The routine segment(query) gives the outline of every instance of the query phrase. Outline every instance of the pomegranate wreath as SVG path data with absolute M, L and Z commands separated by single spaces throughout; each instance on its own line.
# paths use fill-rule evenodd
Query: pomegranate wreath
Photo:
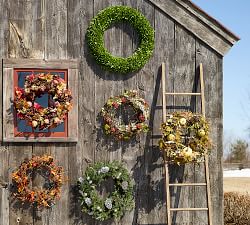
M 19 119 L 27 121 L 27 124 L 35 129 L 44 130 L 44 129 L 57 127 L 59 124 L 63 122 L 72 106 L 72 96 L 70 90 L 67 89 L 67 85 L 64 79 L 63 79 L 58 75 L 40 73 L 35 75 L 33 74 L 26 76 L 25 81 L 24 88 L 15 87 L 15 91 L 14 106 L 16 110 L 17 116 Z M 34 100 L 40 97 L 47 92 L 49 96 L 49 103 L 48 107 L 43 107 Z
M 104 130 L 106 134 L 114 136 L 116 140 L 129 140 L 133 136 L 141 132 L 146 132 L 150 129 L 146 122 L 149 117 L 149 106 L 144 99 L 139 96 L 137 91 L 133 90 L 128 90 L 130 91 L 126 91 L 121 95 L 113 97 L 110 97 L 105 105 L 102 109 L 101 114 L 103 118 L 104 122 Z M 127 124 L 126 124 L 118 118 L 116 118 L 116 114 L 120 106 L 122 105 L 127 107 L 130 106 L 132 107 L 134 115 L 130 119 Z

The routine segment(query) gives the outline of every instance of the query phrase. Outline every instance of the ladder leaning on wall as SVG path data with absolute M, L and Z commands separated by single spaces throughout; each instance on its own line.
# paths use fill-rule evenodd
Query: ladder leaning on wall
M 205 155 L 204 165 L 205 171 L 205 183 L 169 183 L 169 177 L 168 162 L 165 151 L 163 151 L 164 159 L 165 176 L 166 194 L 166 201 L 167 221 L 167 225 L 171 225 L 172 224 L 171 219 L 171 212 L 176 211 L 207 211 L 208 215 L 208 225 L 212 225 L 212 211 L 211 200 L 210 185 L 209 174 L 208 157 L 209 156 Z M 170 187 L 172 186 L 176 186 L 180 187 L 185 186 L 206 186 L 207 202 L 207 208 L 171 208 L 170 201 L 171 203 L 170 196 Z M 166 107 L 166 96 L 172 95 L 175 96 L 200 96 L 201 98 L 201 108 L 202 114 L 205 118 L 205 101 L 204 88 L 203 67 L 201 63 L 200 66 L 200 92 L 196 93 L 172 93 L 166 92 L 166 67 L 165 63 L 162 63 L 162 98 L 163 110 L 162 114 L 164 124 L 166 121 L 167 110 Z

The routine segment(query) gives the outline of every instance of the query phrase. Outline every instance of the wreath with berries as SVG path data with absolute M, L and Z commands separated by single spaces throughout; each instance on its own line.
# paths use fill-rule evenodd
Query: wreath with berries
M 15 87 L 14 105 L 16 112 L 18 118 L 22 120 L 26 120 L 28 125 L 35 129 L 43 130 L 48 128 L 52 128 L 57 126 L 64 121 L 69 111 L 72 107 L 72 102 L 71 104 L 72 96 L 70 90 L 68 90 L 65 80 L 58 75 L 40 73 L 40 74 L 26 76 L 25 81 L 24 88 Z M 49 106 L 44 108 L 39 103 L 35 102 L 36 98 L 41 97 L 41 95 L 47 93 L 52 98 L 49 98 Z
M 210 152 L 212 146 L 211 141 L 209 138 L 209 125 L 205 118 L 201 115 L 190 112 L 175 112 L 172 114 L 167 115 L 166 123 L 162 123 L 161 127 L 162 133 L 162 137 L 159 142 L 159 146 L 166 154 L 168 160 L 178 164 L 192 162 L 200 162 L 204 161 L 204 156 Z
M 139 97 L 138 93 L 134 90 L 129 90 L 131 91 L 126 91 L 121 95 L 109 98 L 107 102 L 100 112 L 102 116 L 104 121 L 104 130 L 106 134 L 114 136 L 116 140 L 126 140 L 130 139 L 134 135 L 140 133 L 141 131 L 146 132 L 150 129 L 149 128 L 146 122 L 149 117 L 149 106 L 143 98 Z M 127 125 L 116 116 L 118 108 L 123 105 L 124 106 L 131 106 L 133 110 L 133 114 L 129 120 Z
M 46 207 L 48 208 L 54 205 L 56 200 L 60 198 L 61 190 L 64 180 L 63 172 L 63 168 L 55 165 L 54 160 L 52 156 L 45 155 L 43 156 L 34 156 L 29 160 L 24 161 L 20 166 L 18 170 L 12 173 L 12 178 L 15 189 L 13 195 L 23 203 L 29 203 L 35 206 L 40 207 Z M 38 173 L 45 177 L 45 188 L 29 188 L 30 181 L 30 177 L 34 172 Z
M 110 163 L 99 162 L 87 168 L 84 177 L 80 177 L 78 180 L 79 195 L 79 199 L 82 209 L 82 211 L 88 214 L 94 218 L 101 221 L 106 220 L 110 218 L 120 218 L 124 215 L 125 211 L 128 211 L 134 208 L 133 188 L 132 181 L 128 172 L 126 168 L 124 168 L 122 164 L 117 161 L 114 161 Z M 102 198 L 96 189 L 100 183 L 108 178 L 112 178 L 114 182 L 114 191 L 104 198 Z

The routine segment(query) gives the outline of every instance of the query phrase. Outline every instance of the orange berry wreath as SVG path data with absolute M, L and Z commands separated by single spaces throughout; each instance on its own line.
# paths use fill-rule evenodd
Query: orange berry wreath
M 15 93 L 14 104 L 18 118 L 27 121 L 27 125 L 31 126 L 40 130 L 56 127 L 63 122 L 72 106 L 71 102 L 72 98 L 71 92 L 66 88 L 67 86 L 64 79 L 57 75 L 53 75 L 49 73 L 45 74 L 42 73 L 40 74 L 26 76 L 25 80 L 24 89 L 17 87 L 15 89 Z M 45 108 L 35 102 L 36 97 L 41 97 L 41 95 L 48 92 L 49 98 L 49 106 Z
M 30 203 L 38 207 L 50 207 L 54 205 L 56 199 L 59 199 L 62 185 L 64 181 L 63 168 L 55 165 L 54 160 L 52 156 L 45 155 L 43 156 L 34 156 L 29 160 L 24 161 L 20 166 L 18 170 L 12 173 L 12 178 L 15 189 L 14 190 L 14 196 L 22 202 L 25 203 Z M 37 188 L 29 188 L 30 181 L 30 177 L 32 172 L 38 172 L 39 174 L 46 175 L 45 180 L 46 180 L 45 184 L 46 188 L 41 189 Z

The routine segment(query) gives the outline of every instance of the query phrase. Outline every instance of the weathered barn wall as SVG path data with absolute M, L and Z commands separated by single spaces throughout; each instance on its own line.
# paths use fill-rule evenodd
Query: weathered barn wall
M 157 146 L 160 132 L 161 116 L 160 66 L 162 62 L 166 62 L 169 75 L 167 79 L 167 91 L 191 91 L 195 89 L 195 80 L 198 74 L 197 69 L 201 61 L 204 66 L 207 117 L 211 120 L 212 129 L 211 136 L 213 140 L 214 148 L 209 160 L 214 220 L 214 224 L 223 225 L 222 201 L 223 197 L 221 160 L 222 156 L 222 58 L 185 29 L 176 23 L 161 11 L 145 0 L 55 0 L 51 1 L 43 0 L 0 0 L 0 58 L 25 58 L 60 59 L 80 58 L 79 97 L 79 131 L 80 135 L 77 145 L 45 143 L 41 144 L 2 144 L 0 151 L 0 176 L 2 181 L 10 182 L 10 174 L 25 158 L 46 153 L 52 154 L 65 170 L 69 180 L 63 189 L 62 197 L 52 209 L 40 212 L 33 209 L 28 210 L 13 202 L 7 189 L 0 188 L 0 225 L 17 225 L 17 217 L 21 217 L 19 225 L 50 225 L 99 224 L 86 215 L 81 213 L 74 197 L 74 186 L 78 177 L 83 173 L 90 162 L 105 160 L 122 160 L 132 174 L 135 180 L 135 188 L 136 206 L 135 210 L 127 214 L 121 221 L 115 222 L 108 221 L 102 224 L 166 224 L 166 219 L 163 171 L 163 162 L 160 151 Z M 98 11 L 110 5 L 127 5 L 138 9 L 146 16 L 155 30 L 155 48 L 154 55 L 146 66 L 137 73 L 125 75 L 114 74 L 104 71 L 97 66 L 90 56 L 85 41 L 85 35 L 89 22 Z M 98 115 L 102 107 L 110 96 L 119 94 L 126 89 L 137 89 L 151 106 L 151 118 L 149 123 L 152 128 L 150 133 L 142 135 L 139 139 L 124 143 L 116 143 L 102 134 L 100 121 Z M 128 25 L 118 25 L 106 32 L 105 41 L 107 47 L 114 55 L 129 56 L 137 47 L 137 36 Z M 206 206 L 205 187 L 184 187 L 171 190 L 173 207 L 181 206 L 199 207 Z M 201 166 L 188 165 L 184 167 L 172 166 L 170 170 L 171 182 L 174 178 L 183 181 L 199 181 L 205 178 Z M 206 213 L 198 212 L 179 212 L 173 214 L 173 224 L 202 225 L 207 224 Z M 183 109 L 199 109 L 199 99 L 195 105 L 195 98 L 176 97 L 168 99 L 169 110 Z

